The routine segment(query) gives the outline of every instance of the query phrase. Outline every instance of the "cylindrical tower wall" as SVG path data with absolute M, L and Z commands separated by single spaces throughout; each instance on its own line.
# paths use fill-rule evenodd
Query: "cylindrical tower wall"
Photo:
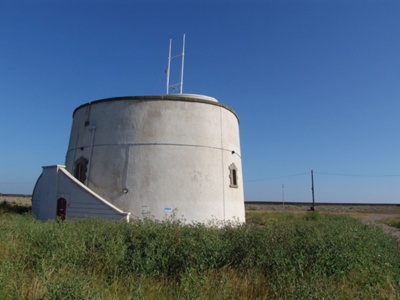
M 66 167 L 68 171 L 78 177 L 94 191 L 121 209 L 131 212 L 133 216 L 142 217 L 145 212 L 160 220 L 175 210 L 178 218 L 182 216 L 188 221 L 204 221 L 214 218 L 221 220 L 230 220 L 235 217 L 244 222 L 243 184 L 238 121 L 236 114 L 228 107 L 200 96 L 169 96 L 126 97 L 100 100 L 80 106 L 75 111 L 66 161 Z

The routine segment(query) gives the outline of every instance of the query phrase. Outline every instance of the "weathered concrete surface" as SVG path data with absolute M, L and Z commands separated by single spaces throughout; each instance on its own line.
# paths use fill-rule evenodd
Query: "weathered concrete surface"
M 236 114 L 229 108 L 215 101 L 204 100 L 203 97 L 190 95 L 180 97 L 170 95 L 164 96 L 125 97 L 100 100 L 80 106 L 74 111 L 70 140 L 66 157 L 66 169 L 72 174 L 76 174 L 77 161 L 88 160 L 86 177 L 83 182 L 93 191 L 120 209 L 131 213 L 133 217 L 142 218 L 144 213 L 159 219 L 169 217 L 174 211 L 179 219 L 183 217 L 188 222 L 205 222 L 209 220 L 235 220 L 244 221 L 244 200 L 241 155 L 239 135 L 239 122 Z M 236 166 L 237 186 L 231 187 L 230 166 Z

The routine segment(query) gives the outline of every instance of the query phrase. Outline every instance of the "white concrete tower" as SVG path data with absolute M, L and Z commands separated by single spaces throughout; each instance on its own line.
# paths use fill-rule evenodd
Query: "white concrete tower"
M 188 222 L 206 222 L 210 220 L 230 221 L 234 220 L 245 221 L 244 199 L 238 117 L 234 111 L 211 97 L 187 94 L 171 94 L 162 96 L 134 96 L 103 99 L 84 104 L 75 109 L 69 144 L 66 157 L 66 167 L 62 172 L 71 176 L 79 189 L 90 191 L 110 207 L 118 209 L 119 217 L 129 213 L 130 218 L 143 218 L 146 214 L 161 220 L 175 212 L 176 217 L 183 218 Z M 84 196 L 75 196 L 71 189 L 60 187 L 67 202 L 65 216 L 78 217 L 91 216 L 90 208 L 95 206 L 86 205 Z

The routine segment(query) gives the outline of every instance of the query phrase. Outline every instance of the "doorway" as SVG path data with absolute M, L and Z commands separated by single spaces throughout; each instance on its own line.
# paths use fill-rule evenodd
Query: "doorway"
M 63 198 L 59 198 L 57 201 L 57 211 L 56 213 L 57 219 L 65 220 L 66 214 L 66 207 L 67 201 Z

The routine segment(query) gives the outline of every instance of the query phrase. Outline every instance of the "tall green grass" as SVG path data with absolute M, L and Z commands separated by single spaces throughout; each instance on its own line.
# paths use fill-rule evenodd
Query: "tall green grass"
M 93 220 L 54 222 L 40 222 L 33 219 L 29 214 L 21 215 L 6 213 L 0 214 L 0 299 L 239 299 L 400 299 L 400 255 L 398 246 L 395 240 L 383 234 L 380 228 L 362 224 L 358 221 L 345 216 L 320 214 L 316 212 L 299 214 L 287 213 L 262 213 L 255 211 L 248 214 L 248 225 L 237 224 L 215 227 L 198 224 L 185 225 L 177 219 L 160 222 L 149 219 L 128 223 Z

